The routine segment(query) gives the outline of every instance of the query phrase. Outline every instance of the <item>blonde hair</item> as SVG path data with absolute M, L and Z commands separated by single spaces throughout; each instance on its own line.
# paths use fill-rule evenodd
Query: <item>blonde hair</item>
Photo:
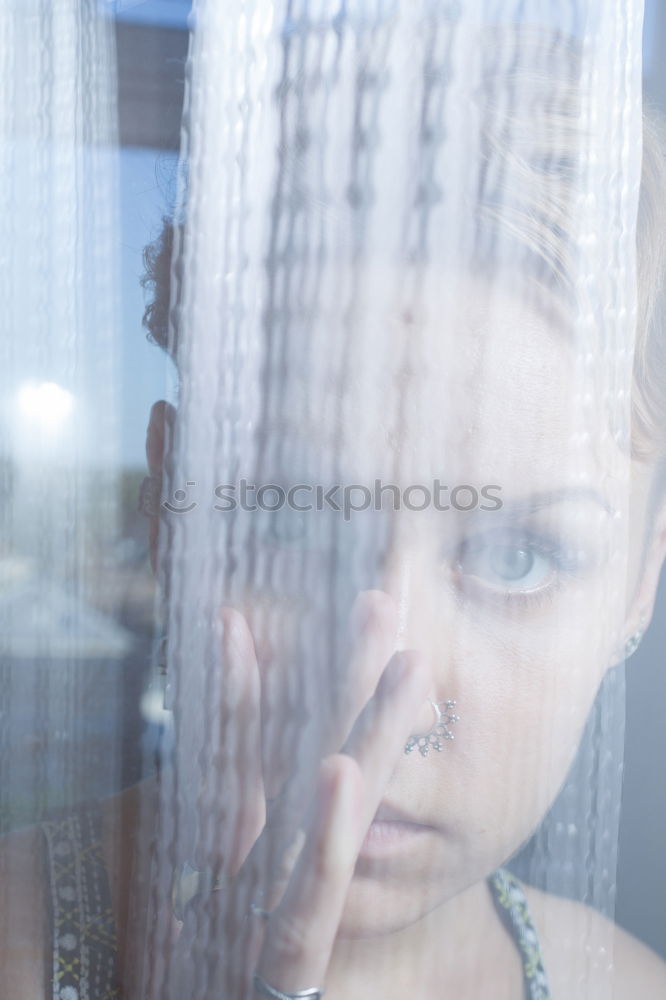
M 483 44 L 483 57 L 495 65 L 497 49 L 517 53 L 512 69 L 486 74 L 481 90 L 484 114 L 484 138 L 489 154 L 502 176 L 502 187 L 496 204 L 482 196 L 476 209 L 483 226 L 492 229 L 500 246 L 507 243 L 525 276 L 572 307 L 580 306 L 573 286 L 580 267 L 574 199 L 581 190 L 579 159 L 585 137 L 582 125 L 585 95 L 580 84 L 582 68 L 580 43 L 572 37 L 543 28 L 522 25 L 502 28 Z M 642 161 L 636 236 L 637 319 L 631 404 L 631 455 L 636 460 L 656 463 L 664 473 L 658 477 L 666 490 L 666 125 L 653 107 L 645 107 L 642 122 Z
M 573 194 L 579 181 L 577 158 L 581 140 L 580 48 L 573 39 L 548 30 L 505 28 L 507 48 L 522 46 L 519 73 L 482 70 L 483 134 L 486 155 L 504 176 L 500 202 L 496 203 L 482 192 L 476 210 L 484 232 L 493 234 L 488 246 L 490 258 L 510 246 L 512 258 L 536 282 L 569 298 L 572 277 L 578 273 Z M 656 463 L 663 472 L 658 481 L 666 488 L 666 129 L 653 110 L 647 109 L 643 119 L 643 157 L 637 225 L 637 325 L 633 373 L 631 451 L 636 460 Z M 166 218 L 159 237 L 144 251 L 145 273 L 142 282 L 150 297 L 142 320 L 150 338 L 172 354 L 177 364 L 179 329 L 179 292 L 182 281 L 182 263 L 174 257 L 174 247 L 183 244 L 173 236 L 185 224 Z M 483 46 L 484 58 L 496 66 L 498 33 L 493 31 Z M 501 105 L 508 91 L 515 103 L 509 116 Z M 494 266 L 479 253 L 479 268 Z

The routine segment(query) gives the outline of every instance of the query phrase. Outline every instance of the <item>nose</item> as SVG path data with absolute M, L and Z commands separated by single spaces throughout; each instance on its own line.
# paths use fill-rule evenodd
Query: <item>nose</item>
M 394 546 L 389 552 L 381 572 L 380 588 L 390 595 L 396 604 L 398 620 L 397 624 L 396 647 L 398 651 L 413 647 L 410 635 L 410 623 L 413 617 L 411 613 L 412 595 L 412 583 L 414 556 L 409 548 Z
M 397 607 L 398 618 L 395 650 L 416 649 L 427 661 L 432 672 L 432 652 L 427 631 L 422 620 L 417 603 L 416 587 L 418 574 L 418 561 L 416 552 L 413 547 L 404 543 L 394 542 L 388 551 L 381 570 L 379 582 L 380 588 L 390 595 Z M 424 734 L 430 730 L 433 724 L 433 703 L 438 702 L 433 675 L 432 689 L 414 721 L 412 735 Z
M 416 594 L 419 584 L 419 564 L 422 560 L 422 545 L 417 534 L 418 525 L 411 519 L 397 516 L 385 523 L 381 561 L 377 567 L 375 587 L 388 593 L 396 604 L 398 618 L 397 649 L 419 648 L 425 636 L 416 634 L 418 611 L 416 604 Z M 423 577 L 420 582 L 421 587 L 424 582 Z
M 432 679 L 430 690 L 414 723 L 413 734 L 426 734 L 436 721 L 436 706 L 447 699 L 458 697 L 457 668 L 455 651 L 459 626 L 455 601 L 443 578 L 436 571 L 437 565 L 433 551 L 434 539 L 428 532 L 428 524 L 418 521 L 401 525 L 395 524 L 385 547 L 381 565 L 378 570 L 375 585 L 388 593 L 396 604 L 398 623 L 395 650 L 413 649 L 424 657 Z

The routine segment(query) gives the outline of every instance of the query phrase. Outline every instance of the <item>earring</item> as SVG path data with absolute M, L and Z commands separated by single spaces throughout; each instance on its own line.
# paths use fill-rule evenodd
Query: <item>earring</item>
M 455 699 L 437 703 L 429 699 L 430 704 L 435 714 L 435 720 L 433 725 L 427 733 L 421 735 L 417 734 L 410 736 L 404 748 L 404 753 L 409 754 L 417 747 L 422 756 L 427 756 L 431 749 L 441 751 L 444 746 L 444 741 L 450 741 L 454 739 L 454 734 L 450 731 L 449 726 L 459 721 L 459 716 L 452 711 L 456 705 Z
M 623 657 L 625 660 L 632 656 L 639 646 L 645 633 L 646 619 L 646 615 L 642 614 L 639 621 L 639 627 L 625 642 L 623 653 Z

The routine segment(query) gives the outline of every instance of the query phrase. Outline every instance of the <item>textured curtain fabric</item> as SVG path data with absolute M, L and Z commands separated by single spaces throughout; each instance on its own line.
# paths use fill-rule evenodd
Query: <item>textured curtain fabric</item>
M 408 758 L 410 767 L 447 768 L 453 805 L 472 794 L 484 768 L 502 793 L 488 805 L 506 858 L 542 887 L 613 912 L 623 733 L 623 670 L 595 673 L 627 601 L 627 519 L 553 506 L 545 518 L 547 538 L 564 538 L 560 566 L 570 588 L 542 606 L 480 600 L 474 591 L 483 559 L 510 558 L 503 542 L 469 542 L 472 528 L 513 532 L 521 498 L 555 487 L 586 490 L 593 465 L 586 443 L 602 450 L 594 486 L 609 489 L 615 512 L 627 505 L 635 307 L 635 233 L 640 164 L 640 4 L 551 3 L 377 3 L 202 3 L 195 4 L 173 255 L 169 344 L 179 369 L 180 391 L 162 543 L 163 587 L 177 738 L 162 783 L 157 865 L 167 870 L 191 857 L 219 860 L 233 853 L 224 833 L 248 792 L 256 754 L 219 653 L 219 606 L 237 606 L 250 618 L 262 675 L 262 760 L 278 787 L 295 770 L 293 809 L 327 740 L 327 727 L 350 687 L 348 614 L 359 589 L 389 589 L 400 605 L 402 646 L 428 645 L 443 670 L 439 696 L 458 700 L 455 751 Z M 198 989 L 222 976 L 212 927 L 199 926 Z M 430 561 L 433 551 L 461 552 L 470 571 L 459 578 L 457 596 Z M 155 901 L 154 953 L 164 953 L 171 932 L 165 898 Z M 575 581 L 588 557 L 615 567 L 590 588 Z M 283 849 L 277 825 L 272 852 L 255 863 L 258 894 Z M 317 504 L 314 484 L 321 485 L 321 510 L 296 511 L 287 494 L 296 483 L 314 487 L 298 495 Z M 242 938 L 244 900 L 229 896 L 226 915 Z M 484 487 L 503 495 L 503 517 L 481 503 Z M 505 722 L 483 732 L 486 703 L 492 702 Z M 156 962 L 151 987 L 159 996 L 169 963 Z M 449 513 L 435 505 L 436 480 L 448 490 Z M 534 392 L 542 399 L 544 423 L 530 417 Z M 545 325 L 558 346 L 537 347 Z M 246 504 L 239 499 L 242 479 L 254 489 Z M 323 498 L 336 485 L 337 511 Z M 582 553 L 592 536 L 596 555 Z
M 0 587 L 0 640 L 2 668 L 1 822 L 5 831 L 93 795 L 113 792 L 119 781 L 117 754 L 101 730 L 114 724 L 110 708 L 116 701 L 121 680 L 119 666 L 129 647 L 129 635 L 104 609 L 110 598 L 105 568 L 117 531 L 118 310 L 115 50 L 111 22 L 103 18 L 96 0 L 9 1 L 0 10 L 2 81 L 0 100 L 0 215 L 3 235 L 1 335 L 2 583 Z
M 640 562 L 629 460 L 645 453 L 649 411 L 636 387 L 634 362 L 645 317 L 636 249 L 641 162 L 641 0 L 513 0 L 193 0 L 175 208 L 165 227 L 150 330 L 176 364 L 178 402 L 165 426 L 164 477 L 142 495 L 152 512 L 158 592 L 152 673 L 166 679 L 159 745 L 146 739 L 142 774 L 160 773 L 138 810 L 126 974 L 130 997 L 241 998 L 256 922 L 295 851 L 322 757 L 354 744 L 357 711 L 373 691 L 355 654 L 360 594 L 382 591 L 396 612 L 392 651 L 421 650 L 433 681 L 421 714 L 398 744 L 386 799 L 396 809 L 425 808 L 440 826 L 438 846 L 386 876 L 412 885 L 405 921 L 431 911 L 489 877 L 506 896 L 519 878 L 613 916 L 624 739 L 624 624 Z M 117 97 L 113 4 L 92 0 L 4 0 L 0 8 L 0 215 L 3 238 L 0 272 L 0 827 L 4 832 L 120 789 L 127 660 L 134 640 L 118 612 L 126 585 L 118 539 L 124 492 L 119 427 L 127 399 L 121 367 Z M 191 953 L 178 953 L 173 900 L 196 882 L 198 871 L 215 892 L 211 907 L 200 909 Z M 350 907 L 350 927 L 394 919 L 381 892 Z M 233 607 L 250 629 L 258 669 L 250 682 L 227 613 Z M 605 944 L 592 928 L 581 946 L 603 965 Z M 247 876 L 238 891 L 218 892 L 241 859 Z M 259 850 L 241 846 L 265 822 Z M 361 876 L 371 883 L 377 871 L 366 857 Z

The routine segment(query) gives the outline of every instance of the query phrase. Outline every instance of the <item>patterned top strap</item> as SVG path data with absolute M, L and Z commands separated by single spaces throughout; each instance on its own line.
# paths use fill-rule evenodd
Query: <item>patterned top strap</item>
M 527 1000 L 551 1000 L 551 995 L 544 967 L 539 940 L 533 923 L 524 889 L 519 880 L 506 869 L 499 869 L 488 879 L 497 908 L 519 949 L 522 961 Z
M 51 913 L 52 941 L 52 1000 L 115 1000 L 121 996 L 117 964 L 117 943 L 108 881 L 101 850 L 101 813 L 96 804 L 59 819 L 45 822 L 41 825 L 45 838 Z

